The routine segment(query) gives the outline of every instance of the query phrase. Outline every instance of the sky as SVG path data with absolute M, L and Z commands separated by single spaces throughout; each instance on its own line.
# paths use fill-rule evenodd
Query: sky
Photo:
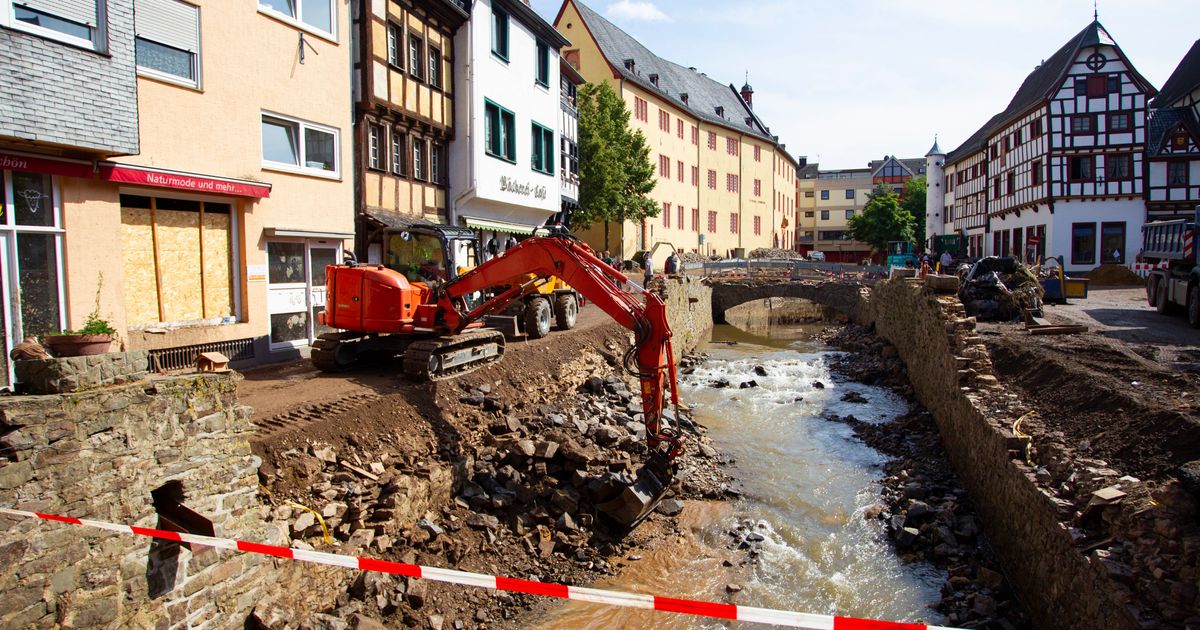
M 793 156 L 820 163 L 822 169 L 859 168 L 887 154 L 908 158 L 925 156 L 936 136 L 941 149 L 950 152 L 1006 105 L 1027 75 L 1093 20 L 1093 0 L 727 0 L 583 0 L 663 58 L 696 69 L 721 82 L 741 87 L 748 71 L 756 111 Z M 1139 72 L 1158 89 L 1200 35 L 1200 0 L 1098 0 L 1099 19 Z M 561 0 L 532 0 L 533 7 L 551 24 L 562 4 Z

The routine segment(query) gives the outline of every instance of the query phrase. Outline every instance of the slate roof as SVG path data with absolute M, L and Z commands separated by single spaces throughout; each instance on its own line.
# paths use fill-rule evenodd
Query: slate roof
M 809 163 L 797 170 L 797 175 L 798 179 L 817 179 L 819 172 L 819 163 Z
M 1098 21 L 1094 20 L 1028 75 L 1004 110 L 990 119 L 966 141 L 947 155 L 947 164 L 953 163 L 982 148 L 988 136 L 997 129 L 1007 124 L 1014 118 L 1026 112 L 1038 104 L 1049 99 L 1063 82 L 1080 49 L 1100 45 L 1110 45 L 1116 47 L 1115 41 Z M 1135 81 L 1140 81 L 1149 95 L 1154 94 L 1154 88 L 1127 62 L 1129 70 Z
M 657 95 L 673 105 L 700 119 L 757 137 L 782 149 L 782 145 L 744 101 L 733 84 L 722 84 L 693 69 L 660 58 L 630 35 L 581 2 L 575 0 L 574 4 L 607 61 L 620 76 Z M 634 60 L 634 70 L 630 71 L 624 63 L 629 59 Z M 658 86 L 651 83 L 650 75 L 658 75 Z M 723 108 L 724 117 L 717 115 L 717 107 Z M 682 100 L 683 93 L 689 97 L 686 105 Z
M 1152 110 L 1147 125 L 1146 156 L 1151 157 L 1165 154 L 1163 150 L 1168 140 L 1167 135 L 1181 123 L 1185 126 L 1194 138 L 1200 139 L 1200 124 L 1190 107 L 1181 107 L 1177 108 L 1167 108 Z
M 1169 107 L 1200 87 L 1200 40 L 1197 40 L 1164 84 L 1157 97 L 1151 103 L 1151 107 Z

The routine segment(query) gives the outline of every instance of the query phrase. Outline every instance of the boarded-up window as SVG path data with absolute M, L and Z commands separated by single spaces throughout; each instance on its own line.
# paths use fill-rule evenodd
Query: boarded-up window
M 122 195 L 122 247 L 127 321 L 132 325 L 159 323 L 174 323 L 225 318 L 233 315 L 233 283 L 231 257 L 232 209 L 230 204 L 130 195 Z

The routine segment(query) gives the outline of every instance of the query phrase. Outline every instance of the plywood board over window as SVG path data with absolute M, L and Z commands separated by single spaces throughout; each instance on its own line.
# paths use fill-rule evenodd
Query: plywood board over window
M 127 319 L 132 325 L 210 320 L 233 315 L 234 283 L 232 272 L 232 204 L 122 194 L 122 251 Z

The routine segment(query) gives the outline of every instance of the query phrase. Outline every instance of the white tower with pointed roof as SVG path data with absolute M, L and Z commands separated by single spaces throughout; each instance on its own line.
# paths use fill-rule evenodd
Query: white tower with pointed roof
M 931 246 L 933 237 L 944 233 L 944 222 L 943 211 L 946 193 L 944 168 L 946 155 L 939 147 L 935 135 L 935 142 L 926 155 L 926 176 L 927 182 L 924 243 L 927 248 Z

